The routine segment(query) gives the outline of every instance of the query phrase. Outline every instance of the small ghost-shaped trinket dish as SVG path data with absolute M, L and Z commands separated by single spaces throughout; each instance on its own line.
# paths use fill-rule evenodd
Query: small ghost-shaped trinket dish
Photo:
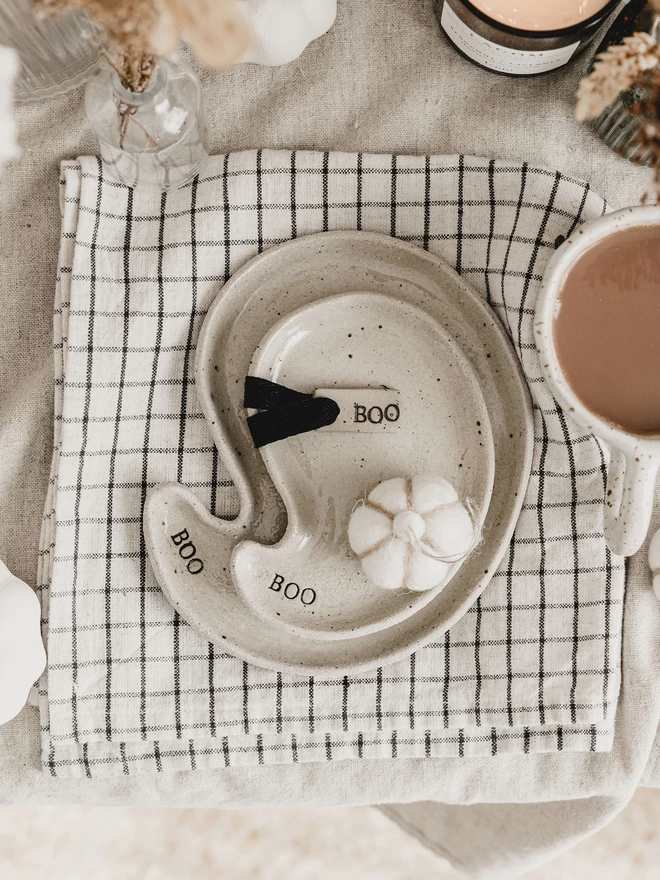
M 266 407 L 246 420 L 287 512 L 287 529 L 276 545 L 250 540 L 239 543 L 232 553 L 231 572 L 236 588 L 257 616 L 297 634 L 318 639 L 347 639 L 379 631 L 411 616 L 430 600 L 432 592 L 412 592 L 405 587 L 385 590 L 366 573 L 361 560 L 349 547 L 349 523 L 355 505 L 382 479 L 435 472 L 445 475 L 461 496 L 471 499 L 480 518 L 488 510 L 494 474 L 494 453 L 488 412 L 474 372 L 456 344 L 437 321 L 416 306 L 374 292 L 351 292 L 331 296 L 304 306 L 279 321 L 261 342 L 253 356 L 249 379 L 247 402 Z M 309 394 L 307 413 L 326 400 L 334 404 L 332 422 L 307 431 L 302 406 L 296 409 L 295 398 L 273 403 L 250 392 L 256 386 L 277 394 L 277 388 Z M 440 590 L 460 565 L 461 557 L 433 585 Z M 288 598 L 300 588 L 299 598 Z
M 151 563 L 162 589 L 181 615 L 214 643 L 261 666 L 305 674 L 373 668 L 407 655 L 441 633 L 466 612 L 489 581 L 509 543 L 529 475 L 533 437 L 529 399 L 515 356 L 494 314 L 444 263 L 421 250 L 382 236 L 362 233 L 326 233 L 280 246 L 253 260 L 230 280 L 208 313 L 200 335 L 197 357 L 197 390 L 214 439 L 240 498 L 240 513 L 232 522 L 213 518 L 200 498 L 180 484 L 164 484 L 150 491 L 145 507 L 144 530 Z M 402 481 L 409 517 L 396 507 L 387 511 L 388 540 L 400 566 L 386 583 L 364 564 L 367 547 L 355 543 L 355 516 L 374 501 L 374 487 L 387 481 Z M 443 492 L 437 508 L 452 508 L 453 517 L 428 505 Z M 446 518 L 440 530 L 426 517 Z M 474 546 L 483 526 L 484 541 Z

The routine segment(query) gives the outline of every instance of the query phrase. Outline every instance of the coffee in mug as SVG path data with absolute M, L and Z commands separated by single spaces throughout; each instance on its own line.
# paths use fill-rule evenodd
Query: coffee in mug
M 585 223 L 558 247 L 546 266 L 535 309 L 534 330 L 539 363 L 547 388 L 578 429 L 609 443 L 609 463 L 603 512 L 605 537 L 611 552 L 628 557 L 638 551 L 646 538 L 654 506 L 654 490 L 660 463 L 660 205 L 624 208 Z
M 566 274 L 558 296 L 553 331 L 556 354 L 563 373 L 575 394 L 590 411 L 615 426 L 633 435 L 660 435 L 660 226 L 652 225 L 621 230 L 605 237 L 582 254 Z

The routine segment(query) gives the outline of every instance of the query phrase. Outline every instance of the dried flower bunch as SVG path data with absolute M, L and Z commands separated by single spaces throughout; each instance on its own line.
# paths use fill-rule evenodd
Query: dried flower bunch
M 632 36 L 625 38 L 622 44 L 611 46 L 597 58 L 592 72 L 580 82 L 577 93 L 577 101 L 575 116 L 579 122 L 596 117 L 623 92 L 633 88 L 646 74 L 660 63 L 660 45 L 647 33 L 636 33 Z
M 652 74 L 647 80 L 645 84 L 650 97 L 645 97 L 638 101 L 632 109 L 642 123 L 636 135 L 636 139 L 642 149 L 651 158 L 649 163 L 653 171 L 653 183 L 655 191 L 656 201 L 660 205 L 660 66 Z
M 89 36 L 98 43 L 109 62 L 117 71 L 124 87 L 135 92 L 142 92 L 148 85 L 154 72 L 157 56 L 175 50 L 178 40 L 183 38 L 206 66 L 217 68 L 229 66 L 248 48 L 250 36 L 248 25 L 235 0 L 35 0 L 39 14 L 52 15 L 74 10 L 87 12 L 99 32 Z
M 596 118 L 623 92 L 639 88 L 644 97 L 628 108 L 628 112 L 639 119 L 640 126 L 633 140 L 643 149 L 639 152 L 646 157 L 654 173 L 654 184 L 656 199 L 660 204 L 660 45 L 654 37 L 645 33 L 636 33 L 624 39 L 622 44 L 611 46 L 597 58 L 591 73 L 582 80 L 578 88 L 575 115 L 578 121 Z M 660 0 L 649 0 L 649 5 L 660 16 Z

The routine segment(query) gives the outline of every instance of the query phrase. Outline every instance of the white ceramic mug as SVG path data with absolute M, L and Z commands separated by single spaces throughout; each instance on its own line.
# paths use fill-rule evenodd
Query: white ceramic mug
M 604 517 L 605 537 L 611 552 L 628 557 L 639 550 L 647 534 L 653 509 L 655 481 L 660 464 L 660 436 L 640 436 L 629 433 L 594 414 L 578 398 L 569 384 L 559 364 L 553 340 L 553 325 L 558 309 L 558 298 L 568 273 L 585 251 L 613 233 L 636 227 L 660 225 L 660 206 L 643 206 L 623 209 L 586 223 L 561 245 L 548 263 L 537 303 L 535 318 L 535 336 L 542 372 L 554 397 L 571 418 L 583 428 L 611 444 L 612 450 L 608 478 Z

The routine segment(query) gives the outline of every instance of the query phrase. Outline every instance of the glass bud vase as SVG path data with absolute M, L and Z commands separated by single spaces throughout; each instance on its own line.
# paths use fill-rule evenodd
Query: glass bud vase
M 109 174 L 123 184 L 152 191 L 163 191 L 183 186 L 194 178 L 208 154 L 203 98 L 199 81 L 190 67 L 179 57 L 160 58 L 150 83 L 143 92 L 133 92 L 123 86 L 117 73 L 104 60 L 87 84 L 85 98 L 86 115 L 99 143 L 100 153 Z

